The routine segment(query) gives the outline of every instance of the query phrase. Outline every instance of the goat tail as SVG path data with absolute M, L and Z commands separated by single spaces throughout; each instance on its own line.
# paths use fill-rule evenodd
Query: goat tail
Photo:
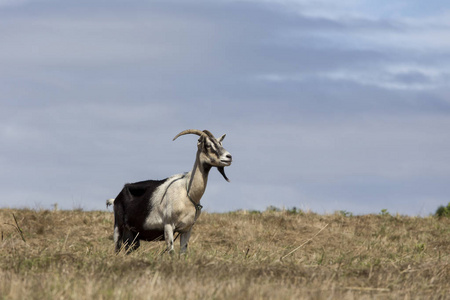
M 115 199 L 113 198 L 106 200 L 106 205 L 107 209 L 110 205 L 114 205 L 114 203 Z

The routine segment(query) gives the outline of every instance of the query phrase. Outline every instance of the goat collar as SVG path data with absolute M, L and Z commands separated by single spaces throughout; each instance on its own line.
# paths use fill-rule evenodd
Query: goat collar
M 197 212 L 202 211 L 200 210 L 204 207 L 200 204 L 198 204 L 193 201 L 189 195 L 188 193 L 187 195 L 188 197 L 190 201 L 191 201 L 195 208 L 196 210 L 196 215 L 197 213 Z
M 198 217 L 198 214 L 201 210 L 203 207 L 199 202 L 198 204 L 193 201 L 189 194 L 189 184 L 190 183 L 186 182 L 186 187 L 187 195 L 189 199 L 194 206 L 196 210 L 195 219 L 195 221 Z M 187 175 L 185 173 L 182 178 L 183 178 Z

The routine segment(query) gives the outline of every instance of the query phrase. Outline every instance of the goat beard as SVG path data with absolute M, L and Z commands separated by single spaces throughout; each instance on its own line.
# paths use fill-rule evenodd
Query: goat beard
M 224 178 L 227 182 L 231 182 L 230 181 L 227 177 L 224 170 L 224 167 L 217 167 L 217 168 L 220 173 Z

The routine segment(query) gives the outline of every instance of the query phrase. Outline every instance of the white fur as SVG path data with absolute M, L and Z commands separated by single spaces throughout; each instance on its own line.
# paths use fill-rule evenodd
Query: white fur
M 116 199 L 112 198 L 107 200 L 106 201 L 106 205 L 107 207 L 114 204 L 114 200 Z
M 114 243 L 117 244 L 119 236 L 118 228 L 116 225 L 114 228 L 114 236 L 113 234 L 114 239 Z

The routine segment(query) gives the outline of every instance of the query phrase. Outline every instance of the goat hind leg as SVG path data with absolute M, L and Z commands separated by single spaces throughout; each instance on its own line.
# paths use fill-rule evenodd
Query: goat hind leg
M 120 230 L 118 225 L 115 225 L 114 230 L 114 235 L 113 233 L 115 248 L 115 250 L 117 253 L 120 252 L 122 245 L 122 240 L 123 230 Z
M 126 251 L 126 253 L 129 253 L 135 250 L 140 247 L 140 242 L 138 237 L 138 233 L 135 232 L 127 228 L 126 227 L 123 231 L 121 238 L 121 244 L 122 244 L 119 250 L 120 251 L 123 247 Z

